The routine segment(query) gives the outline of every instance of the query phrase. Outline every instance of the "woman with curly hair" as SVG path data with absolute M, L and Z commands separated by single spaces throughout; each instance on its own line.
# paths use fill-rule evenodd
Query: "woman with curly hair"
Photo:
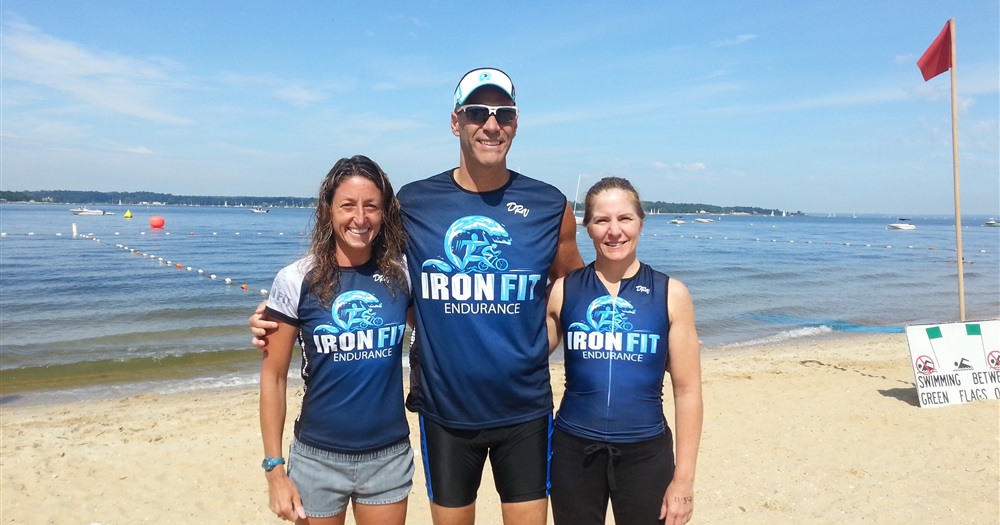
M 402 393 L 402 341 L 411 298 L 403 260 L 405 241 L 399 205 L 387 176 L 376 163 L 362 155 L 339 160 L 321 183 L 310 248 L 306 256 L 282 269 L 276 276 L 265 309 L 270 318 L 279 322 L 263 353 L 260 388 L 260 422 L 265 455 L 263 466 L 268 484 L 270 509 L 280 518 L 304 524 L 344 524 L 348 503 L 352 502 L 357 523 L 404 523 L 414 466 Z M 281 450 L 286 411 L 286 386 L 292 351 L 297 340 L 301 348 L 304 394 L 286 464 Z

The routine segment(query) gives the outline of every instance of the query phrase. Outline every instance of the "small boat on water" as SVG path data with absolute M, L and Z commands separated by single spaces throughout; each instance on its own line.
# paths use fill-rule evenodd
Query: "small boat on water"
M 905 218 L 901 218 L 895 223 L 889 224 L 888 227 L 889 229 L 900 230 L 915 230 L 916 226 L 908 221 L 910 220 Z
M 677 224 L 675 225 L 685 224 L 686 222 L 681 216 L 677 216 L 677 217 L 667 222 L 670 224 Z
M 578 175 L 578 179 L 574 199 L 573 209 L 572 209 L 575 219 L 576 225 L 584 225 L 584 218 L 577 210 L 577 204 L 578 200 L 580 183 L 583 175 Z
M 989 218 L 984 224 L 984 226 L 991 227 L 1000 227 L 1000 221 L 999 221 L 995 218 Z
M 114 215 L 114 213 L 98 209 L 92 209 L 85 206 L 74 208 L 68 210 L 75 215 Z
M 255 208 L 251 208 L 251 212 L 256 213 L 268 213 L 270 209 L 266 209 L 261 207 L 253 207 Z
M 698 218 L 694 219 L 694 222 L 703 223 L 710 223 L 714 222 L 714 220 L 709 218 Z

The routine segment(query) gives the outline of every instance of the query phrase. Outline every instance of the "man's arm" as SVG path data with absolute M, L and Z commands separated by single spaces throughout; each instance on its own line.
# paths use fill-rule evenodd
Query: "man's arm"
M 568 274 L 572 271 L 584 266 L 576 241 L 577 231 L 576 219 L 567 201 L 560 227 L 557 250 L 553 263 L 549 271 L 549 280 L 553 281 Z
M 562 337 L 560 322 L 560 318 L 563 301 L 563 295 L 564 279 L 560 278 L 553 283 L 549 288 L 548 295 L 546 317 L 546 323 L 549 345 L 549 355 L 557 348 Z

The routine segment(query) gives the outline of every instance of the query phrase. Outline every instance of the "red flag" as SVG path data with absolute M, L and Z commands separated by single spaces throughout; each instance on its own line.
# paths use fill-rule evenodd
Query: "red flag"
M 924 80 L 927 81 L 936 76 L 948 70 L 952 67 L 952 50 L 951 27 L 950 19 L 937 37 L 917 62 L 917 64 L 922 73 Z

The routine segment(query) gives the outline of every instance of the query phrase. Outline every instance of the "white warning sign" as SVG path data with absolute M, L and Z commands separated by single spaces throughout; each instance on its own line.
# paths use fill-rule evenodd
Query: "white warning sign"
M 906 326 L 906 332 L 920 406 L 931 407 L 985 400 L 1000 400 L 1000 320 Z

